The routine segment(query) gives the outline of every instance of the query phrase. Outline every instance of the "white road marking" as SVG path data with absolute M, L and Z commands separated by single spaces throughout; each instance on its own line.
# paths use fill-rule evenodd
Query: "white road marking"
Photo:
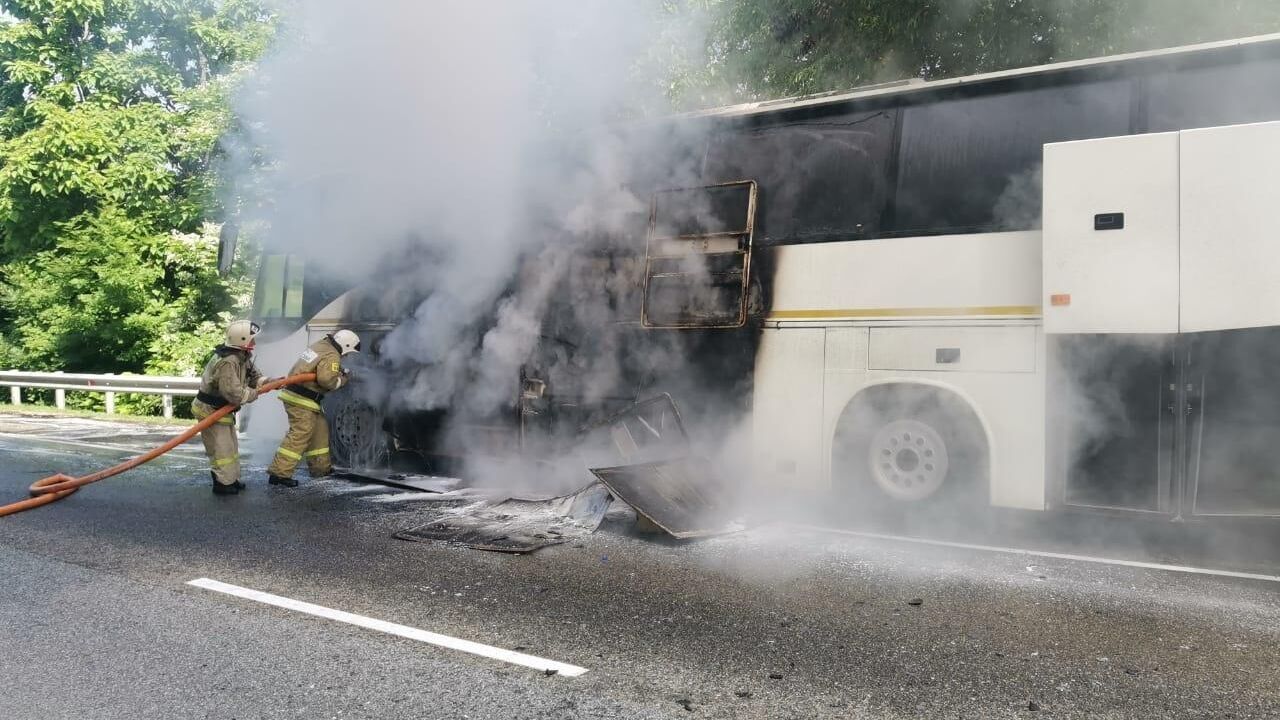
M 799 525 L 800 529 L 857 537 L 998 553 L 1102 564 L 1194 574 L 1263 581 L 1280 583 L 1280 576 L 1136 561 L 1023 549 L 934 540 L 839 529 L 808 525 Z
M 553 670 L 560 675 L 576 677 L 588 672 L 586 668 L 545 659 L 517 652 L 350 613 L 205 578 L 188 581 L 189 585 L 319 617 L 345 623 L 442 647 L 543 671 Z
M 146 448 L 142 449 L 110 444 L 87 442 L 73 439 L 0 432 L 0 439 L 18 441 L 25 444 L 29 444 L 34 442 L 104 450 L 128 454 L 129 457 L 139 456 L 152 448 Z M 177 447 L 172 452 L 185 456 L 190 454 L 203 453 L 198 446 L 184 444 Z

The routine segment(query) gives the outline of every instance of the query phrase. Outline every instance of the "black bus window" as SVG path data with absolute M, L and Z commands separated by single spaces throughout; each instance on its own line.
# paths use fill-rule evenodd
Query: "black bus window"
M 705 182 L 723 182 L 753 177 L 760 187 L 755 230 L 756 242 L 765 244 L 852 239 L 876 234 L 892 187 L 890 167 L 897 110 L 848 113 L 733 131 L 712 138 L 703 173 Z
M 1274 90 L 1280 86 L 1280 60 L 1269 60 L 1182 71 L 1154 76 L 1147 83 L 1148 114 L 1147 129 L 1150 133 L 1266 121 L 1280 120 L 1280 94 Z
M 1021 193 L 1030 207 L 1013 207 L 1002 200 L 1017 184 L 1034 185 L 1045 143 L 1123 135 L 1130 133 L 1132 84 L 1119 80 L 1077 85 L 1065 85 L 948 100 L 908 107 L 904 111 L 893 232 L 901 234 L 1020 230 L 1039 227 L 1040 197 L 1035 191 Z

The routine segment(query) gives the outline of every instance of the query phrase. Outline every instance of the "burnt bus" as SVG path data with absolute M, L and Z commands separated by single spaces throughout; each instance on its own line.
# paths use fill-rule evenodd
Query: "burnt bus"
M 409 455 L 444 469 L 459 451 L 501 453 L 515 447 L 542 457 L 638 401 L 669 393 L 695 442 L 716 445 L 733 433 L 752 482 L 910 512 L 959 503 L 1023 509 L 1080 508 L 1168 517 L 1280 516 L 1280 480 L 1270 456 L 1280 421 L 1280 260 L 1271 207 L 1280 205 L 1280 95 L 1280 34 L 935 81 L 912 80 L 823 95 L 717 109 L 664 120 L 674 172 L 639 171 L 631 189 L 650 200 L 625 231 L 602 232 L 576 246 L 549 301 L 539 344 L 511 382 L 509 408 L 481 418 L 448 411 L 388 416 L 334 403 L 335 450 L 348 465 Z M 340 325 L 377 340 L 398 318 L 362 315 L 360 293 L 333 286 L 296 256 L 267 255 L 257 282 L 257 319 L 276 342 L 260 344 L 265 356 L 292 357 L 307 342 Z M 648 140 L 636 151 L 652 161 L 656 151 Z

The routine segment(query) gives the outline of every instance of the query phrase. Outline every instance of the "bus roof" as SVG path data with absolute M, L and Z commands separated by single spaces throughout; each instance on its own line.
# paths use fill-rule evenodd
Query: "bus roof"
M 677 118 L 747 117 L 760 114 L 806 108 L 816 108 L 853 102 L 1003 81 L 1037 77 L 1066 72 L 1153 61 L 1233 49 L 1245 49 L 1275 44 L 1280 50 L 1280 33 L 1263 35 L 1213 42 L 1048 64 L 932 81 L 914 78 L 859 87 L 846 91 L 838 91 L 772 100 L 759 101 L 679 114 Z

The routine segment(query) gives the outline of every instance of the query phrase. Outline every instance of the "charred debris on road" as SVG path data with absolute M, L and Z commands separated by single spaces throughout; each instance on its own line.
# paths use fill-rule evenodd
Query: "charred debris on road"
M 549 497 L 531 493 L 516 494 L 475 486 L 460 480 L 351 469 L 343 472 L 347 477 L 435 494 L 442 505 L 437 517 L 427 523 L 398 532 L 395 537 L 409 541 L 449 543 L 480 550 L 520 554 L 563 543 L 596 531 L 615 502 L 634 510 L 638 531 L 651 534 L 665 533 L 680 540 L 732 533 L 743 527 L 734 518 L 727 487 L 709 460 L 695 453 L 679 411 L 670 395 L 663 394 L 635 403 L 602 422 L 579 432 L 574 447 L 566 450 L 563 461 L 541 470 L 591 478 L 578 490 Z M 523 472 L 527 465 L 509 468 L 511 472 Z

